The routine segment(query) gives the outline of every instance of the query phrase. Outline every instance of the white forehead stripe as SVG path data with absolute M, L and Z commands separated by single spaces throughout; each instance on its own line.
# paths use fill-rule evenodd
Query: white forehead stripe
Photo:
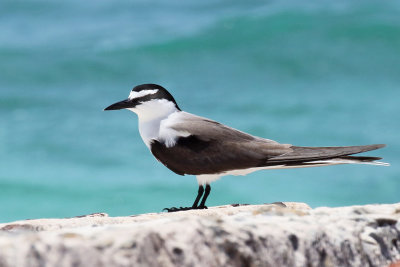
M 132 92 L 130 93 L 128 99 L 133 100 L 131 99 L 137 98 L 148 95 L 157 93 L 158 91 L 158 89 L 154 89 L 152 90 L 143 90 L 138 92 L 134 91 L 130 91 Z

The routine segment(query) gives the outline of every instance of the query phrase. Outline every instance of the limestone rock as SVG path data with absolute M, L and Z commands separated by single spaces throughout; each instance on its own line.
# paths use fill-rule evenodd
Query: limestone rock
M 400 204 L 374 205 L 310 209 L 307 205 L 300 203 L 279 203 L 274 204 L 239 206 L 223 206 L 200 210 L 169 213 L 148 214 L 126 217 L 111 217 L 103 213 L 64 219 L 46 219 L 19 221 L 0 225 L 0 266 L 390 266 L 398 266 L 400 262 Z

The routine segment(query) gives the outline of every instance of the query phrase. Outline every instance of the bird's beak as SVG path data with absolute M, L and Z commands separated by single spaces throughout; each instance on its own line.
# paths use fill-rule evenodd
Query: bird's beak
M 135 105 L 132 100 L 126 99 L 125 100 L 115 103 L 109 106 L 104 109 L 105 111 L 108 110 L 118 110 L 128 108 L 136 106 Z

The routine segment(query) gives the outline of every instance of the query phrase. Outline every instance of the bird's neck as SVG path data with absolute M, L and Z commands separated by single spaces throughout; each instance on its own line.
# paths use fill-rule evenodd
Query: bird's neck
M 146 146 L 150 147 L 150 143 L 152 139 L 159 140 L 160 125 L 162 121 L 166 119 L 172 114 L 176 112 L 180 112 L 176 107 L 174 103 L 164 100 L 155 100 L 153 101 L 146 102 L 138 106 L 131 110 L 138 115 L 139 123 L 139 131 L 142 138 Z

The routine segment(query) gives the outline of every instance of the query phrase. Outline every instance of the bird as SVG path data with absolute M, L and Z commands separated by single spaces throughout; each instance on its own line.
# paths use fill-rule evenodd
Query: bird
M 295 146 L 290 144 L 282 144 L 272 140 L 258 137 L 230 127 L 213 120 L 186 112 L 181 110 L 174 98 L 165 88 L 157 84 L 141 84 L 132 89 L 127 99 L 115 103 L 105 108 L 106 111 L 126 109 L 137 114 L 139 132 L 142 139 L 155 158 L 173 172 L 179 175 L 195 175 L 198 183 L 198 191 L 193 205 L 186 207 L 175 207 L 163 209 L 169 212 L 197 209 L 206 209 L 206 201 L 211 191 L 210 183 L 225 175 L 245 175 L 258 170 L 311 167 L 353 163 L 379 165 L 388 166 L 388 163 L 376 161 L 381 157 L 361 156 L 353 156 L 359 153 L 384 148 L 384 144 L 361 145 L 356 146 L 318 147 Z

